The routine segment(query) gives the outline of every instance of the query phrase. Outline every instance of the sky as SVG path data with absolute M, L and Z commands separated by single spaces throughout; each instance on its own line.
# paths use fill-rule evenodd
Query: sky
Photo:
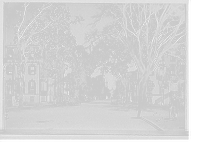
M 75 16 L 81 16 L 85 20 L 72 26 L 71 27 L 71 32 L 74 37 L 75 37 L 77 45 L 82 45 L 86 47 L 88 44 L 85 39 L 85 35 L 95 28 L 99 30 L 102 30 L 105 25 L 112 21 L 110 18 L 103 18 L 95 27 L 91 25 L 94 21 L 93 17 L 91 16 L 95 15 L 101 11 L 97 8 L 102 4 L 94 3 L 95 4 L 89 3 L 66 3 L 66 6 L 69 10 L 71 17 L 71 19 L 75 18 Z M 14 43 L 13 38 L 14 40 L 14 31 L 12 27 L 13 23 L 17 22 L 16 13 L 15 9 L 20 8 L 20 7 L 19 3 L 8 3 L 5 8 L 6 15 L 5 18 L 6 27 L 5 34 L 5 44 L 8 45 L 13 45 Z M 114 77 L 111 73 L 105 73 L 104 76 L 106 83 L 106 84 L 110 90 L 114 90 L 115 88 L 115 83 L 117 79 L 118 78 Z M 98 67 L 91 76 L 93 77 L 97 76 L 101 74 L 101 73 Z M 129 70 L 133 71 L 136 70 L 134 63 L 133 62 L 130 66 Z M 70 69 L 66 72 L 70 72 L 71 70 Z

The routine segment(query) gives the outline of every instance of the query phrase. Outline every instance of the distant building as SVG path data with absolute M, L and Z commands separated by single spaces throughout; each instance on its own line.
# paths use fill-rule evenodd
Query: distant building
M 127 98 L 127 101 L 130 102 L 136 102 L 136 94 L 137 96 L 136 89 L 137 91 L 136 87 L 137 83 L 136 84 L 137 80 L 137 71 L 131 71 L 133 72 L 129 71 L 131 72 L 126 72 L 126 75 L 125 75 L 128 81 L 126 94 Z M 116 82 L 115 97 L 116 97 L 120 100 L 122 100 L 122 94 L 124 90 L 122 86 L 122 84 L 120 80 L 118 79 Z
M 172 81 L 176 82 L 177 81 L 177 77 L 180 77 L 182 81 L 182 82 L 180 85 L 179 92 L 180 90 L 183 100 L 185 97 L 185 73 L 185 63 L 179 59 L 172 56 L 165 55 L 164 58 L 164 62 L 165 66 L 169 69 L 169 80 Z M 158 82 L 157 76 L 158 72 L 158 66 L 152 73 L 149 77 L 152 82 L 153 82 L 154 86 L 151 92 L 152 93 L 148 95 L 147 102 L 151 104 L 161 104 L 162 96 L 162 89 L 160 86 Z M 126 95 L 128 99 L 128 102 L 133 102 L 137 103 L 137 98 L 136 100 L 137 94 L 137 70 L 135 71 L 126 72 L 126 78 L 128 79 L 127 90 L 128 90 Z M 123 91 L 122 88 L 120 80 L 117 80 L 116 84 L 116 88 L 115 91 L 118 97 L 118 99 L 121 99 L 122 91 Z M 169 87 L 166 87 L 164 90 L 164 105 L 168 105 L 170 97 L 169 91 Z M 180 70 L 178 70 L 178 63 L 180 63 Z M 162 62 L 158 63 L 161 64 L 161 63 Z
M 177 77 L 180 76 L 180 78 L 184 81 L 185 81 L 185 63 L 179 59 L 172 56 L 164 55 L 164 64 L 169 70 L 169 80 L 172 81 L 176 82 L 177 81 Z M 157 67 L 150 76 L 150 80 L 152 80 L 155 86 L 154 87 L 152 91 L 152 94 L 150 94 L 148 99 L 149 103 L 156 104 L 161 104 L 162 96 L 162 89 L 158 83 L 158 80 L 156 76 L 158 73 L 158 67 Z M 168 105 L 169 104 L 170 96 L 169 91 L 169 87 L 168 87 L 164 89 L 164 105 Z M 180 93 L 184 93 L 185 92 L 185 88 L 184 83 L 186 82 L 184 82 L 180 85 L 181 89 L 180 87 L 179 91 L 181 90 L 182 92 Z M 182 63 L 181 64 L 180 70 L 178 70 L 178 63 Z M 161 62 L 160 63 L 161 65 Z
M 126 77 L 128 81 L 127 90 L 127 95 L 126 93 L 129 102 L 136 102 L 137 90 L 137 71 L 131 71 L 133 72 L 128 72 L 126 73 Z

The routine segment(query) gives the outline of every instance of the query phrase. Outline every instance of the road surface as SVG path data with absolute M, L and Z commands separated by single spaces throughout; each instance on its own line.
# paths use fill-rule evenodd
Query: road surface
M 6 121 L 6 129 L 9 130 L 16 129 L 20 130 L 25 129 L 37 129 L 50 130 L 48 131 L 54 130 L 58 130 L 65 131 L 63 130 L 72 131 L 83 131 L 87 132 L 88 131 L 96 132 L 101 131 L 107 132 L 114 131 L 112 132 L 119 131 L 123 132 L 128 131 L 158 131 L 157 129 L 148 123 L 141 119 L 136 118 L 137 113 L 136 109 L 124 107 L 121 105 L 111 105 L 109 100 L 97 100 L 90 102 L 82 102 L 81 104 L 69 106 L 70 105 L 54 107 L 56 106 L 25 107 L 21 109 L 17 107 L 9 110 L 8 114 L 8 118 Z

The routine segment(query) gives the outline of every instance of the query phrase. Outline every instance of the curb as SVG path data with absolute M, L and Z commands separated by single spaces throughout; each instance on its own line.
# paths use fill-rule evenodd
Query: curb
M 158 126 L 154 123 L 150 121 L 143 117 L 141 117 L 141 119 L 150 124 L 158 130 L 161 131 L 165 131 L 163 129 Z

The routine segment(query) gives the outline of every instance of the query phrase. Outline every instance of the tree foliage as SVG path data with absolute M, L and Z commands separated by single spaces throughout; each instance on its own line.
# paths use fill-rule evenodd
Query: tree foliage
M 19 102 L 19 107 L 23 107 L 23 96 L 24 82 L 25 66 L 28 60 L 29 53 L 34 54 L 38 51 L 42 49 L 29 49 L 31 45 L 37 43 L 37 44 L 41 42 L 40 36 L 43 34 L 44 30 L 45 30 L 51 26 L 51 22 L 50 22 L 44 18 L 43 20 L 43 17 L 52 4 L 50 3 L 43 3 L 39 6 L 32 6 L 31 3 L 23 3 L 21 9 L 15 11 L 18 19 L 17 23 L 14 24 L 14 28 L 16 29 L 14 40 L 18 49 L 19 60 L 18 61 L 20 68 L 20 76 L 19 81 L 20 85 Z
M 106 38 L 103 39 L 99 40 L 99 42 L 97 42 L 93 49 L 93 56 L 95 59 L 97 65 L 99 68 L 100 66 L 102 71 L 108 72 L 110 71 L 115 77 L 119 78 L 122 83 L 123 89 L 124 90 L 123 93 L 126 93 L 127 79 L 125 74 L 127 70 L 128 66 L 128 63 L 130 63 L 131 58 L 124 46 L 120 41 L 116 41 L 112 39 Z M 126 102 L 126 94 L 123 94 L 124 97 Z
M 104 15 L 113 19 L 113 23 L 106 26 L 102 32 L 94 31 L 88 38 L 92 43 L 106 36 L 121 42 L 127 50 L 135 63 L 139 74 L 138 78 L 139 99 L 138 103 L 140 110 L 144 107 L 146 96 L 145 98 L 146 89 L 148 78 L 151 73 L 155 69 L 165 53 L 173 54 L 174 50 L 178 50 L 176 48 L 184 47 L 185 43 L 185 6 L 182 4 L 177 4 L 137 3 L 119 3 L 114 4 L 104 5 L 101 9 L 101 13 L 95 16 L 99 21 Z
M 79 45 L 80 46 L 76 46 L 73 53 L 72 54 L 71 58 L 72 70 L 72 76 L 73 82 L 71 86 L 73 90 L 73 91 L 78 90 L 75 92 L 79 93 L 79 91 L 77 91 L 81 88 L 82 89 L 89 89 L 89 83 L 88 85 L 89 80 L 88 78 L 92 72 L 93 72 L 95 67 L 93 63 L 93 59 L 83 46 Z M 75 94 L 76 96 L 79 94 Z
M 76 42 L 70 31 L 70 23 L 71 23 L 69 10 L 66 9 L 64 4 L 54 4 L 52 9 L 49 13 L 47 17 L 50 22 L 51 20 L 51 28 L 47 29 L 45 33 L 43 34 L 42 38 L 44 49 L 45 59 L 42 65 L 42 70 L 44 74 L 48 77 L 51 77 L 55 75 L 55 73 L 60 71 L 64 72 L 65 68 L 67 67 L 64 63 L 63 61 L 66 60 L 70 62 L 73 51 L 76 45 Z

